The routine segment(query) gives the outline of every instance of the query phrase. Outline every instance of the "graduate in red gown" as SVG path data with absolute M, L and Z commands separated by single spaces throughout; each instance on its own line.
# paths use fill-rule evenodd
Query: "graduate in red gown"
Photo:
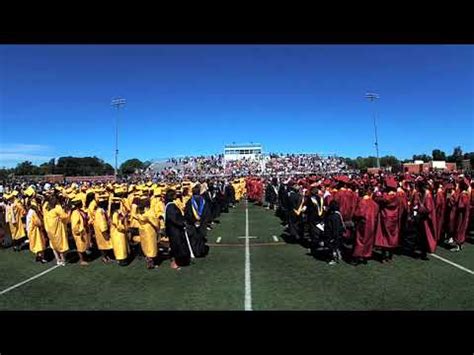
M 470 223 L 469 221 L 468 231 L 469 231 L 474 229 L 474 179 L 472 180 L 471 181 L 471 186 L 470 191 L 471 189 L 470 196 L 470 213 L 469 217 Z
M 447 193 L 446 218 L 447 224 L 445 228 L 449 238 L 447 242 L 449 244 L 454 244 L 454 237 L 456 233 L 455 231 L 456 217 L 457 211 L 456 211 L 459 199 L 460 192 L 457 186 L 455 188 L 452 184 L 448 184 L 447 189 Z
M 417 207 L 419 215 L 419 233 L 421 252 L 421 260 L 428 260 L 427 253 L 433 253 L 435 250 L 437 245 L 436 238 L 436 228 L 437 224 L 436 217 L 436 212 L 434 200 L 427 181 L 422 178 L 417 181 L 417 189 L 419 193 L 419 201 Z
M 437 226 L 436 227 L 436 240 L 438 243 L 443 239 L 444 223 L 444 218 L 446 210 L 446 196 L 443 187 L 442 183 L 438 183 L 438 187 L 436 191 L 435 201 L 436 211 Z
M 334 198 L 337 192 L 336 186 L 335 182 L 328 179 L 323 180 L 324 191 L 323 196 L 325 209 L 327 210 L 330 203 Z
M 407 230 L 407 224 L 409 209 L 409 202 L 408 195 L 405 191 L 401 186 L 398 186 L 397 189 L 396 195 L 397 195 L 400 201 L 400 206 L 399 221 L 400 235 L 400 239 L 404 238 L 406 234 Z M 407 186 L 407 184 L 404 185 Z
M 339 188 L 337 192 L 334 196 L 334 200 L 338 202 L 340 211 L 346 228 L 344 234 L 344 238 L 350 238 L 353 228 L 353 224 L 352 217 L 354 210 L 354 204 L 355 200 L 353 195 L 353 191 L 348 189 L 349 178 L 346 176 L 342 176 L 338 178 L 339 185 L 338 183 Z
M 372 192 L 370 188 L 366 190 L 362 187 L 359 191 L 361 198 L 354 213 L 355 229 L 355 237 L 353 255 L 353 264 L 357 265 L 361 263 L 367 264 L 367 259 L 372 257 L 372 252 L 375 239 L 376 227 L 379 208 L 377 203 L 372 198 Z
M 255 199 L 258 204 L 263 204 L 264 193 L 263 180 L 259 178 L 258 177 L 255 181 Z
M 453 236 L 456 246 L 450 250 L 452 251 L 460 251 L 465 240 L 468 229 L 470 209 L 470 195 L 468 191 L 469 185 L 468 181 L 465 179 L 461 179 L 458 184 L 459 195 L 455 209 L 456 213 L 455 214 L 453 229 Z
M 400 216 L 402 205 L 400 198 L 396 195 L 397 183 L 393 177 L 385 178 L 385 192 L 383 193 L 379 192 L 374 199 L 378 203 L 380 211 L 378 216 L 378 220 L 376 232 L 375 245 L 382 249 L 382 262 L 387 262 L 392 260 L 393 252 L 399 245 L 400 233 Z

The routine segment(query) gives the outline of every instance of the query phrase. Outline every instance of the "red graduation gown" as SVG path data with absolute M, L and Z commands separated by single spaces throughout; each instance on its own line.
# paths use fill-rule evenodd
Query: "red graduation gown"
M 436 239 L 438 242 L 443 235 L 444 225 L 444 218 L 446 210 L 446 200 L 445 193 L 443 189 L 438 189 L 436 196 L 436 200 L 435 204 L 436 208 L 436 219 L 437 223 L 436 230 Z
M 350 195 L 350 191 L 349 191 L 345 189 L 340 189 L 334 198 L 338 203 L 339 205 L 339 209 L 344 221 L 346 221 L 350 220 L 352 216 L 350 215 L 352 211 L 352 196 Z
M 365 197 L 360 200 L 354 213 L 354 218 L 356 222 L 355 226 L 356 234 L 354 244 L 353 257 L 359 257 L 368 258 L 372 256 L 373 244 L 374 246 L 378 211 L 379 209 L 377 203 L 370 198 Z
M 419 208 L 419 212 L 421 215 L 422 230 L 428 247 L 428 252 L 433 253 L 436 249 L 437 242 L 436 239 L 436 228 L 437 224 L 436 217 L 436 211 L 434 201 L 431 192 L 427 190 L 422 201 Z
M 340 189 L 335 196 L 335 200 L 339 203 L 340 211 L 342 217 L 345 222 L 352 221 L 357 196 L 354 196 L 354 192 L 350 190 L 346 189 Z M 351 233 L 351 232 L 348 228 L 344 234 L 344 237 L 349 238 Z
M 408 197 L 404 190 L 400 188 L 399 187 L 396 194 L 400 201 L 399 223 L 400 233 L 400 234 L 404 232 L 406 229 L 406 224 L 409 210 Z
M 399 244 L 399 240 L 400 230 L 399 225 L 400 221 L 401 201 L 399 197 L 394 193 L 386 193 L 382 196 L 376 198 L 376 202 L 378 202 L 380 211 L 378 215 L 378 220 L 376 232 L 375 243 L 376 246 L 386 248 L 396 248 Z
M 454 238 L 455 233 L 456 234 L 455 230 L 456 218 L 456 211 L 459 198 L 459 193 L 456 189 L 455 191 L 453 191 L 451 195 L 447 201 L 447 214 L 448 224 L 445 228 L 447 231 L 450 238 Z
M 470 206 L 470 197 L 468 191 L 464 191 L 460 193 L 456 207 L 456 212 L 454 228 L 454 239 L 457 244 L 463 244 L 465 240 L 469 222 Z

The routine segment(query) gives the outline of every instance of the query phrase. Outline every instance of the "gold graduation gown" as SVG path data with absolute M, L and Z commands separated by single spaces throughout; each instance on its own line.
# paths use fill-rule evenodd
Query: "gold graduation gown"
M 153 212 L 153 213 L 158 219 L 159 224 L 159 228 L 163 230 L 164 228 L 164 219 L 160 220 L 159 218 L 164 216 L 164 204 L 160 197 L 152 197 L 150 203 L 150 208 Z
M 10 230 L 11 236 L 13 240 L 18 240 L 26 236 L 25 224 L 22 219 L 26 214 L 26 212 L 22 204 L 17 200 L 13 202 L 10 208 L 7 209 L 7 216 L 6 216 Z
M 91 201 L 88 208 L 87 209 L 88 218 L 90 226 L 91 225 L 93 225 L 95 214 L 97 207 L 97 202 L 95 199 Z
M 125 260 L 128 256 L 129 250 L 128 239 L 126 233 L 126 226 L 121 218 L 119 218 L 119 212 L 115 211 L 112 216 L 111 231 L 111 239 L 114 253 L 116 260 Z
M 67 229 L 68 215 L 58 203 L 54 208 L 46 212 L 45 217 L 44 215 L 46 229 L 48 234 L 48 237 L 50 241 L 50 245 L 53 250 L 63 253 L 69 250 L 69 246 L 67 236 Z
M 140 242 L 142 251 L 146 257 L 152 258 L 157 256 L 158 252 L 158 242 L 157 229 L 159 228 L 158 219 L 155 215 L 151 209 L 147 209 L 143 214 L 138 214 L 137 216 L 139 224 Z
M 41 219 L 35 211 L 33 211 L 30 217 L 29 224 L 27 227 L 28 233 L 29 243 L 29 247 L 30 251 L 36 254 L 45 250 L 46 248 L 46 239 L 43 233 L 42 228 L 43 224 Z
M 85 193 L 81 191 L 77 195 L 76 193 L 76 198 L 78 198 L 82 201 L 82 205 L 83 207 L 81 208 L 85 209 L 86 208 L 85 203 L 86 205 L 86 195 L 87 197 L 86 193 Z
M 109 250 L 113 248 L 111 240 L 106 240 L 104 236 L 109 229 L 108 222 L 106 216 L 106 212 L 101 208 L 97 208 L 94 215 L 94 220 L 93 224 L 97 245 L 99 250 Z
M 76 248 L 78 252 L 82 253 L 86 251 L 91 245 L 91 241 L 86 220 L 81 214 L 81 212 L 76 208 L 71 215 L 71 226 L 72 234 L 74 238 L 76 244 Z

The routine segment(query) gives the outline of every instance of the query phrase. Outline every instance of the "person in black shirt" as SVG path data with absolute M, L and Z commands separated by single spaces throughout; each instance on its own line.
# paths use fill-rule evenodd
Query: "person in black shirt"
M 185 217 L 187 224 L 187 229 L 190 240 L 191 246 L 196 257 L 203 257 L 208 254 L 209 248 L 206 244 L 206 232 L 207 234 L 206 226 L 207 216 L 209 213 L 209 209 L 205 199 L 200 194 L 200 186 L 198 185 L 192 189 L 192 196 L 185 205 Z
M 276 178 L 272 178 L 271 183 L 267 184 L 267 186 L 265 192 L 265 199 L 268 204 L 268 209 L 276 209 L 276 208 L 278 201 L 278 182 Z
M 333 265 L 340 261 L 341 257 L 340 248 L 343 235 L 345 230 L 343 221 L 341 215 L 339 211 L 339 206 L 338 201 L 332 200 L 328 207 L 327 213 L 324 219 L 324 238 L 328 245 L 330 254 L 329 265 Z
M 166 204 L 165 209 L 165 217 L 166 235 L 168 236 L 170 243 L 170 254 L 172 258 L 171 268 L 178 269 L 182 266 L 189 265 L 190 261 L 190 251 L 186 239 L 184 230 L 185 228 L 185 220 L 180 210 L 173 201 L 176 199 L 176 191 L 171 189 L 166 192 L 165 201 Z
M 324 201 L 322 197 L 319 192 L 319 188 L 313 185 L 310 190 L 310 195 L 306 199 L 305 205 L 307 206 L 306 213 L 309 232 L 310 237 L 313 247 L 316 247 L 321 240 L 322 242 L 323 229 L 321 229 L 322 225 L 321 225 L 324 220 Z
M 288 230 L 291 237 L 299 242 L 304 236 L 303 213 L 305 210 L 304 202 L 304 197 L 301 192 L 301 185 L 295 184 L 289 194 L 288 200 L 289 204 L 289 219 Z

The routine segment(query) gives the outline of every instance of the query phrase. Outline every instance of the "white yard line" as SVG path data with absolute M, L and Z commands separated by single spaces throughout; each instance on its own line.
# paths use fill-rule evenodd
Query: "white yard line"
M 474 271 L 473 271 L 462 266 L 449 260 L 442 257 L 436 254 L 429 254 L 432 256 L 440 260 L 453 266 L 470 274 L 474 275 Z
M 0 295 L 2 295 L 10 291 L 27 283 L 46 274 L 47 273 L 59 267 L 59 265 L 55 265 L 50 268 L 28 279 L 23 281 L 4 290 L 0 292 Z
M 248 204 L 246 200 L 246 229 L 245 236 L 246 234 L 245 245 L 245 311 L 252 311 L 251 285 L 251 281 L 250 260 L 249 235 L 249 229 L 248 208 Z

